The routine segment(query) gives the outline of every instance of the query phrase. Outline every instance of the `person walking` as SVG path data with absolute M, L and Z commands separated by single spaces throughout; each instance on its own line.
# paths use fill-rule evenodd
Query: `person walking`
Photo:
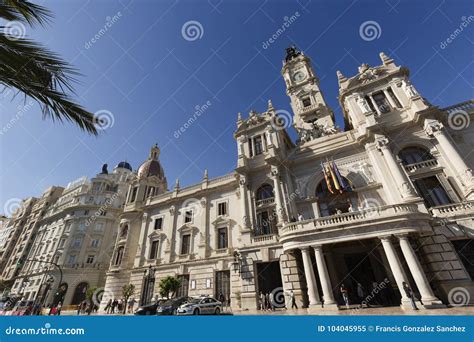
M 260 292 L 259 298 L 260 300 L 260 310 L 263 311 L 265 310 L 265 296 L 261 290 Z
M 275 311 L 274 299 L 274 295 L 273 292 L 274 291 L 270 292 L 269 297 L 270 310 L 273 311 Z
M 361 284 L 362 283 L 357 283 L 357 295 L 359 300 L 360 306 L 361 309 L 365 300 L 365 295 L 364 290 Z
M 135 298 L 134 297 L 130 299 L 128 305 L 128 311 L 129 313 L 133 313 L 134 312 L 133 309 L 134 311 L 134 306 L 136 302 Z
M 407 297 L 410 299 L 410 302 L 413 310 L 418 310 L 417 306 L 416 305 L 415 299 L 413 291 L 407 282 L 404 281 L 403 284 L 403 288 Z
M 60 301 L 57 306 L 56 309 L 56 315 L 59 315 L 57 316 L 61 315 L 62 303 L 61 301 Z
M 109 299 L 109 300 L 106 305 L 104 309 L 105 313 L 108 314 L 110 313 L 111 306 L 112 304 L 112 299 Z
M 340 291 L 341 294 L 345 303 L 347 309 L 349 309 L 349 303 L 348 290 L 344 284 L 341 284 Z
M 290 290 L 289 297 L 290 297 L 291 307 L 293 309 L 298 309 L 298 307 L 296 303 L 295 295 L 293 291 L 294 290 Z
M 114 314 L 115 312 L 115 308 L 117 307 L 118 303 L 117 299 L 114 299 L 112 303 L 111 310 L 111 314 Z

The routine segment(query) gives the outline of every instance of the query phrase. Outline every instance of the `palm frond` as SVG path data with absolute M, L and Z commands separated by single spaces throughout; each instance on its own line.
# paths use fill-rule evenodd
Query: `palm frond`
M 49 22 L 52 18 L 52 14 L 49 10 L 42 6 L 38 5 L 26 0 L 0 0 L 0 17 L 8 21 L 18 21 L 25 22 L 32 26 L 35 24 L 43 25 Z

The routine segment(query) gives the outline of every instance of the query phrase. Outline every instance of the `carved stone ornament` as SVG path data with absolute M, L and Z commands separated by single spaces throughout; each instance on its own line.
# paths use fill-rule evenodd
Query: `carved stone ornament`
M 428 136 L 433 136 L 436 132 L 440 132 L 442 130 L 443 126 L 444 125 L 440 122 L 436 120 L 432 120 L 428 121 L 429 120 L 425 121 L 424 128 L 425 131 Z
M 384 136 L 380 136 L 375 139 L 375 142 L 377 149 L 381 150 L 387 148 L 387 147 L 389 143 L 389 139 Z

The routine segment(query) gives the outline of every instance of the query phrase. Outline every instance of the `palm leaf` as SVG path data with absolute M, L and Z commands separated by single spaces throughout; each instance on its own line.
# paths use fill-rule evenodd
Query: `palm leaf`
M 50 11 L 44 7 L 30 2 L 25 0 L 0 0 L 0 17 L 8 21 L 20 21 L 25 22 L 32 26 L 36 23 L 42 25 L 48 22 L 52 19 L 52 15 Z

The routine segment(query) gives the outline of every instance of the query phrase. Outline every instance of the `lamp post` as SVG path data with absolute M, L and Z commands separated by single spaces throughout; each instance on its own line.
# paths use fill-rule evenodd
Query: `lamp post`
M 141 304 L 142 306 L 147 304 L 150 300 L 150 290 L 154 290 L 153 289 L 155 281 L 155 269 L 153 269 L 150 264 L 147 270 L 144 270 L 143 282 L 141 298 Z
M 36 262 L 48 264 L 52 265 L 58 269 L 60 276 L 56 292 L 59 293 L 61 284 L 62 284 L 63 274 L 62 269 L 59 264 L 58 264 L 54 262 L 46 261 L 35 259 L 27 259 L 24 261 Z M 47 282 L 49 282 L 48 285 L 48 289 L 54 281 L 50 282 L 51 278 L 48 278 Z M 46 291 L 43 293 L 46 294 Z M 36 298 L 35 301 L 36 303 Z
M 237 250 L 235 250 L 233 254 L 234 260 L 234 272 L 239 272 L 237 273 L 241 274 L 242 261 L 242 257 L 240 252 Z

